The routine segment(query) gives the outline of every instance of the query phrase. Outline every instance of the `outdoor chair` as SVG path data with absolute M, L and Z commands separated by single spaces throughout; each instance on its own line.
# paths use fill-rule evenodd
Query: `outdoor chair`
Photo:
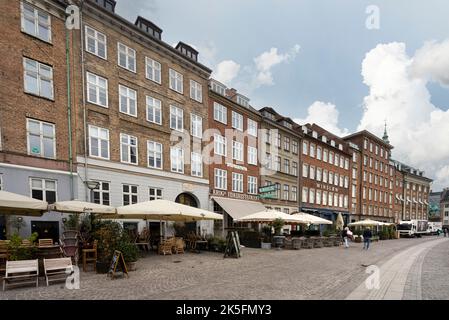
M 301 248 L 310 249 L 312 249 L 314 247 L 313 243 L 313 239 L 307 238 L 305 239 L 303 239 L 301 244 Z
M 2 274 L 4 273 L 6 269 L 6 261 L 8 260 L 9 256 L 8 245 L 9 247 L 9 240 L 0 240 L 0 273 Z
M 22 246 L 32 246 L 32 245 L 31 241 L 27 239 L 23 239 L 22 242 Z
M 175 242 L 175 246 L 173 247 L 173 251 L 177 254 L 184 254 L 184 250 L 185 244 L 183 238 L 176 238 Z
M 65 258 L 43 259 L 46 283 L 48 287 L 50 281 L 59 281 L 66 280 L 66 278 L 74 272 L 71 258 Z
M 74 230 L 67 230 L 63 232 L 62 237 L 63 241 L 65 239 L 74 239 L 78 238 L 78 231 Z
M 6 267 L 5 276 L 3 280 L 3 292 L 6 288 L 6 284 L 16 285 L 17 284 L 35 284 L 38 288 L 38 282 L 39 270 L 38 259 L 33 260 L 6 261 Z
M 284 238 L 284 242 L 283 247 L 286 249 L 293 249 L 293 241 L 292 239 Z
M 175 243 L 174 240 L 176 238 L 170 238 L 165 240 L 164 241 L 163 239 L 159 245 L 158 252 L 158 254 L 162 254 L 164 255 L 168 254 L 171 255 L 172 253 L 172 249 Z
M 82 250 L 83 260 L 83 271 L 86 271 L 87 267 L 87 264 L 92 263 L 94 271 L 96 271 L 97 253 L 97 246 L 98 242 L 96 239 L 93 244 L 93 248 L 91 249 L 84 249 Z
M 322 238 L 318 237 L 317 237 L 313 239 L 313 248 L 322 248 L 323 246 L 323 242 Z
M 297 250 L 301 249 L 302 243 L 303 240 L 299 238 L 293 238 L 292 241 L 292 248 L 296 250 Z
M 137 235 L 135 244 L 136 242 L 137 247 L 141 248 L 146 251 L 149 251 L 150 247 L 150 233 L 148 229 L 146 228 L 144 228 L 140 235 Z
M 61 244 L 63 247 L 68 246 L 78 246 L 78 240 L 75 238 L 69 238 L 61 240 Z
M 52 239 L 39 239 L 38 246 L 39 247 L 49 247 L 54 245 L 52 244 L 54 244 Z
M 79 257 L 79 249 L 78 244 L 74 245 L 68 246 L 63 246 L 62 249 L 64 257 L 66 257 L 71 258 L 74 264 L 77 265 L 78 265 Z
M 333 241 L 331 237 L 324 237 L 322 243 L 323 241 L 323 246 L 326 247 L 332 247 L 333 245 Z

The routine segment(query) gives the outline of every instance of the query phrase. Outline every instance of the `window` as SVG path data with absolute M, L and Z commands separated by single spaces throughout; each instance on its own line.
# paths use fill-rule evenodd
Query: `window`
M 321 147 L 317 147 L 317 157 L 315 157 L 319 160 L 322 160 L 322 149 Z
M 239 193 L 243 192 L 243 174 L 235 173 L 233 171 L 232 176 L 232 191 L 235 192 L 239 192 Z
M 309 177 L 308 176 L 308 170 L 309 166 L 307 164 L 303 164 L 302 176 L 305 178 Z
M 334 164 L 336 166 L 340 165 L 339 164 L 339 156 L 340 155 L 336 154 L 335 155 L 334 161 L 335 159 Z
M 233 141 L 232 150 L 232 156 L 234 160 L 243 161 L 243 144 L 239 142 L 235 141 Z
M 281 171 L 281 157 L 279 156 L 275 156 L 274 170 L 277 171 Z
M 327 204 L 328 199 L 328 195 L 327 191 L 323 191 L 322 198 L 322 205 L 326 206 Z
M 283 188 L 283 200 L 289 200 L 289 185 L 284 185 Z
M 308 143 L 305 141 L 303 141 L 303 154 L 306 155 L 308 154 Z
M 201 103 L 202 101 L 202 85 L 193 80 L 190 80 L 190 97 L 195 100 Z
M 127 114 L 131 116 L 137 117 L 137 95 L 136 91 L 125 86 L 121 85 L 119 85 L 119 96 L 120 112 Z
M 364 149 L 367 149 L 368 144 L 368 140 L 365 139 L 364 142 Z
M 288 159 L 284 159 L 284 173 L 285 173 L 289 174 L 290 172 L 290 161 Z
M 334 156 L 333 152 L 329 152 L 329 163 L 332 164 L 334 163 Z
M 136 51 L 133 49 L 119 42 L 118 43 L 118 65 L 132 72 L 136 72 Z
M 346 158 L 345 161 L 344 168 L 347 170 L 349 170 L 349 159 Z
M 293 161 L 292 164 L 292 170 L 291 174 L 295 176 L 299 175 L 298 174 L 298 163 Z
M 257 177 L 249 176 L 248 177 L 248 194 L 257 194 Z
M 281 134 L 279 133 L 277 133 L 274 145 L 279 148 L 281 147 Z
M 227 108 L 222 105 L 215 102 L 214 103 L 214 120 L 218 121 L 224 124 L 227 124 Z
M 85 30 L 86 37 L 85 39 L 86 51 L 106 60 L 107 58 L 107 48 L 106 37 L 104 34 L 97 31 L 87 26 L 86 25 Z
M 366 187 L 363 187 L 363 191 L 362 196 L 363 199 L 366 199 Z
M 375 145 L 375 154 L 378 155 L 379 153 L 379 149 L 378 145 Z
M 329 192 L 328 197 L 328 204 L 329 206 L 333 206 L 333 193 L 331 192 Z
M 47 158 L 56 158 L 56 146 L 55 129 L 55 125 L 37 120 L 27 119 L 27 140 L 28 154 Z
M 248 147 L 248 164 L 255 165 L 257 165 L 257 148 L 249 146 Z
M 369 151 L 372 152 L 373 152 L 373 146 L 372 142 L 370 142 L 369 147 Z
M 43 179 L 37 178 L 30 178 L 31 192 L 31 197 L 40 200 L 45 201 L 51 204 L 57 201 L 57 182 L 54 180 Z
M 315 203 L 315 191 L 314 189 L 310 189 L 309 192 L 309 203 Z
M 291 201 L 297 201 L 297 188 L 296 186 L 292 186 L 291 197 Z
M 21 14 L 22 12 L 21 21 L 21 30 L 44 41 L 51 42 L 51 22 L 50 15 L 45 12 L 38 9 L 25 2 L 21 2 Z
M 315 179 L 315 167 L 311 166 L 310 165 L 310 169 L 309 178 L 311 179 Z
M 352 171 L 352 179 L 356 180 L 357 178 L 357 172 L 356 168 L 353 168 Z
M 238 130 L 243 131 L 243 116 L 240 114 L 233 111 L 232 112 L 232 127 Z
M 127 205 L 134 204 L 138 202 L 138 197 L 137 195 L 138 191 L 138 187 L 135 185 L 133 185 L 123 184 L 122 189 L 123 201 L 123 205 Z
M 326 183 L 328 182 L 328 172 L 325 168 L 323 171 L 322 180 L 325 184 Z
M 349 177 L 345 176 L 344 179 L 344 186 L 345 188 L 349 188 Z
M 215 182 L 215 187 L 216 189 L 227 190 L 227 172 L 228 171 L 215 168 L 214 170 Z
M 191 175 L 194 176 L 201 177 L 203 176 L 202 169 L 202 155 L 199 153 L 192 152 L 191 155 Z
M 339 205 L 339 201 L 338 203 L 339 197 L 337 193 L 334 193 L 334 200 L 333 198 L 334 207 L 338 207 Z
M 138 162 L 138 155 L 137 151 L 138 147 L 137 138 L 133 136 L 126 134 L 120 134 L 120 138 L 121 142 L 120 146 L 121 152 L 121 161 L 127 163 L 133 164 L 137 164 Z
M 321 204 L 321 190 L 316 190 L 316 204 Z
M 220 135 L 216 134 L 214 134 L 214 154 L 224 156 L 226 156 L 226 138 Z
M 227 95 L 225 93 L 226 87 L 223 86 L 213 81 L 211 81 L 211 89 L 216 92 L 223 96 Z
M 284 137 L 284 149 L 285 151 L 289 151 L 290 149 L 290 138 L 285 136 Z
M 333 172 L 329 172 L 329 181 L 328 182 L 329 184 L 333 184 L 334 180 L 334 177 Z
M 149 201 L 155 200 L 162 199 L 162 189 L 158 188 L 149 187 Z
M 183 75 L 172 69 L 169 69 L 169 88 L 179 93 L 183 94 Z
M 148 163 L 148 167 L 158 169 L 162 169 L 163 157 L 163 149 L 162 144 L 157 142 L 151 141 L 147 141 L 147 151 Z
M 3 174 L 0 174 L 0 190 L 4 190 L 3 181 Z
M 340 174 L 336 173 L 334 175 L 334 185 L 337 186 L 339 185 L 339 175 Z
M 344 208 L 348 208 L 348 197 L 346 194 L 344 197 Z
M 37 61 L 26 58 L 23 58 L 24 76 L 24 91 L 33 94 L 50 99 L 54 99 L 53 78 L 53 69 L 51 66 L 37 62 Z
M 373 166 L 373 158 L 370 157 L 369 160 L 369 167 L 372 168 Z
M 247 119 L 247 128 L 248 134 L 252 136 L 257 137 L 257 130 L 258 126 L 257 122 L 251 119 Z
M 352 186 L 352 197 L 355 198 L 356 198 L 356 186 L 354 183 Z
M 93 190 L 92 191 L 92 197 L 93 203 L 95 203 L 103 205 L 110 205 L 110 186 L 109 182 L 104 182 L 98 181 L 99 183 L 98 188 Z
M 147 57 L 145 58 L 146 72 L 146 78 L 157 83 L 161 84 L 161 65 L 159 62 Z
M 368 158 L 365 154 L 363 160 L 363 165 L 366 166 L 368 165 Z
M 183 132 L 183 111 L 182 109 L 171 105 L 170 108 L 170 128 L 179 131 Z
M 108 80 L 92 73 L 86 72 L 87 80 L 87 101 L 91 103 L 99 105 L 104 107 L 108 107 Z
M 174 172 L 180 173 L 184 173 L 184 150 L 178 147 L 171 147 L 170 151 L 171 167 L 171 171 Z
M 354 152 L 352 155 L 352 159 L 354 163 L 357 162 L 357 154 Z
M 383 157 L 384 157 L 384 150 L 382 147 L 380 150 L 380 156 Z
M 302 189 L 302 202 L 308 202 L 308 188 L 304 187 Z
M 292 153 L 294 154 L 298 154 L 298 141 L 296 140 L 292 140 Z
M 202 138 L 202 117 L 199 116 L 194 114 L 191 114 L 191 132 L 192 136 L 199 138 Z
M 150 96 L 146 96 L 146 113 L 147 121 L 157 124 L 161 125 L 162 123 L 162 114 L 161 101 Z
M 322 170 L 321 168 L 317 168 L 316 171 L 316 179 L 317 181 L 321 181 L 322 179 Z
M 89 155 L 93 157 L 97 157 L 107 159 L 109 159 L 109 131 L 110 130 L 90 125 L 89 126 Z
M 344 178 L 346 178 L 342 175 L 340 175 L 339 180 L 340 183 L 339 184 L 340 187 L 344 187 Z
M 340 168 L 344 168 L 344 161 L 345 161 L 344 157 L 340 156 Z
M 265 134 L 266 132 L 265 138 L 265 142 L 268 144 L 272 143 L 271 142 L 271 131 L 269 129 L 265 129 Z
M 310 144 L 310 157 L 315 157 L 315 146 L 314 144 Z

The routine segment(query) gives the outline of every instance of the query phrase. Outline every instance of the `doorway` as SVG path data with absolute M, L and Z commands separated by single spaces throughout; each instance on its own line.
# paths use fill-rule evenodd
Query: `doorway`
M 198 208 L 198 202 L 197 200 L 192 194 L 188 193 L 181 193 L 176 197 L 175 202 L 185 205 L 193 207 Z M 187 232 L 191 232 L 198 233 L 197 227 L 197 223 L 195 222 L 186 222 L 185 225 Z
M 38 233 L 38 239 L 53 239 L 54 242 L 59 242 L 59 222 L 55 221 L 31 221 L 31 232 L 34 233 L 34 232 Z

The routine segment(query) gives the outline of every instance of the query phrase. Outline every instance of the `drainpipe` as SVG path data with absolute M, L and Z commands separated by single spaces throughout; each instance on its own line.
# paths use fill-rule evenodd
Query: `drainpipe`
M 72 142 L 72 121 L 71 98 L 71 93 L 70 70 L 70 60 L 69 37 L 69 32 L 68 28 L 65 28 L 66 46 L 66 58 L 67 94 L 67 104 L 68 126 L 68 133 L 69 155 L 69 159 L 70 181 L 70 192 L 71 200 L 74 200 L 74 192 L 73 165 Z

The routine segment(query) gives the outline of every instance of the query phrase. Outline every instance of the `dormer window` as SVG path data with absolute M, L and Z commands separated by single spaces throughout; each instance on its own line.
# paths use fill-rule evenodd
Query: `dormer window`
M 144 18 L 139 16 L 136 20 L 135 25 L 140 29 L 154 38 L 161 40 L 162 29 L 161 29 L 153 23 L 150 21 Z
M 327 143 L 327 138 L 324 134 L 321 139 L 322 139 L 322 142 Z
M 265 111 L 263 113 L 264 116 L 272 120 L 275 120 L 275 118 L 273 114 L 269 112 Z
M 283 124 L 286 128 L 292 129 L 292 124 L 286 121 L 284 121 Z
M 330 141 L 331 145 L 331 146 L 335 147 L 335 141 L 333 140 Z
M 175 48 L 175 49 L 179 51 L 184 55 L 193 60 L 196 61 L 198 60 L 198 51 L 197 51 L 192 47 L 182 42 L 179 42 Z
M 104 7 L 107 11 L 114 12 L 115 10 L 116 1 L 112 0 L 95 0 L 96 3 L 100 6 Z
M 226 86 L 220 83 L 215 80 L 211 80 L 210 82 L 211 90 L 223 96 L 227 95 L 226 94 Z
M 306 126 L 302 126 L 302 130 L 304 134 L 307 134 L 308 132 L 308 128 Z
M 318 133 L 316 131 L 312 131 L 312 134 L 313 138 L 318 138 Z
M 339 150 L 343 150 L 343 145 L 341 144 L 339 144 Z
M 237 94 L 237 103 L 241 105 L 241 106 L 248 107 L 249 105 L 249 99 L 241 95 Z

